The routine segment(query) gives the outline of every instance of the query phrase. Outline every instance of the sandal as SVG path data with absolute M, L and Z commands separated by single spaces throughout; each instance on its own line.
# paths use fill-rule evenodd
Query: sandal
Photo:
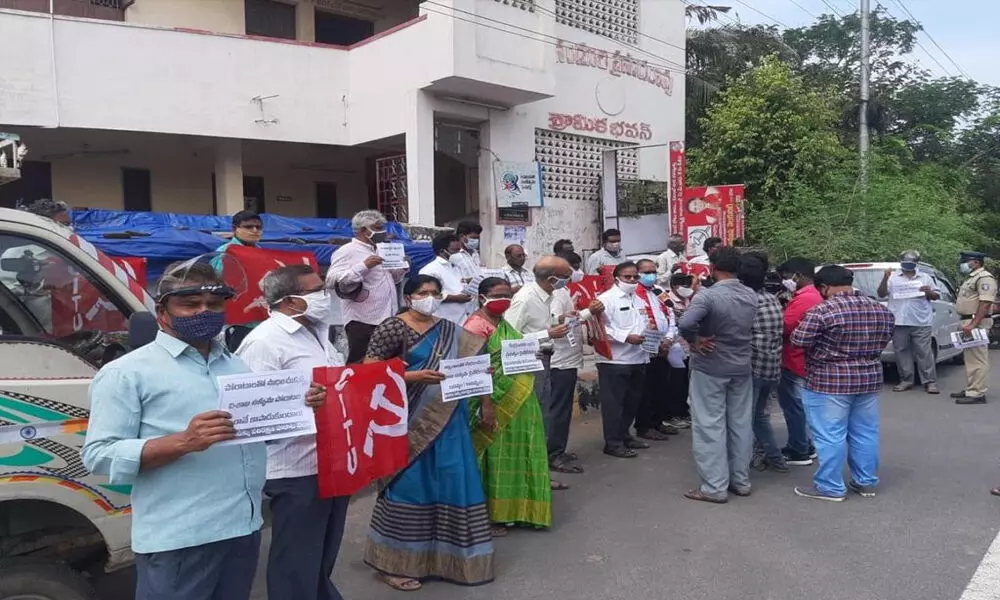
M 995 496 L 1000 496 L 1000 487 L 995 487 L 990 490 L 990 493 Z
M 728 503 L 728 498 L 718 498 L 707 495 L 699 489 L 693 489 L 685 493 L 683 497 L 693 500 L 716 504 L 724 504 Z
M 584 471 L 581 465 L 570 464 L 569 459 L 560 456 L 554 459 L 550 463 L 550 470 L 561 473 L 572 474 L 582 474 Z
M 550 489 L 553 491 L 562 491 L 570 489 L 570 486 L 566 484 L 554 480 L 550 480 Z
M 491 528 L 491 536 L 494 538 L 502 538 L 508 536 L 508 527 L 501 525 L 492 525 Z
M 904 392 L 909 390 L 913 388 L 913 383 L 900 383 L 892 388 L 892 392 Z
M 388 586 L 398 591 L 406 591 L 404 592 L 416 591 L 422 588 L 422 584 L 415 579 L 403 577 L 396 577 L 383 574 L 379 574 L 379 578 Z
M 560 457 L 568 461 L 577 461 L 579 458 L 578 454 L 570 452 L 561 452 Z
M 614 448 L 606 448 L 603 450 L 604 454 L 618 458 L 634 458 L 638 456 L 638 452 L 633 449 L 622 447 L 618 447 Z

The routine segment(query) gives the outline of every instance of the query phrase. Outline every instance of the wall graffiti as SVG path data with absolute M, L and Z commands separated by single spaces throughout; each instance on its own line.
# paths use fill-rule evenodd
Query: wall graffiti
M 651 65 L 647 61 L 637 59 L 626 53 L 624 54 L 619 51 L 611 52 L 579 43 L 557 40 L 557 62 L 562 63 L 598 69 L 607 72 L 615 77 L 627 76 L 652 85 L 663 90 L 668 95 L 672 95 L 673 89 L 673 73 L 668 69 Z
M 563 131 L 569 129 L 586 133 L 608 134 L 616 138 L 632 139 L 646 141 L 652 138 L 651 126 L 647 123 L 642 123 L 623 121 L 610 121 L 603 117 L 590 117 L 580 114 L 549 113 L 549 128 L 555 131 Z

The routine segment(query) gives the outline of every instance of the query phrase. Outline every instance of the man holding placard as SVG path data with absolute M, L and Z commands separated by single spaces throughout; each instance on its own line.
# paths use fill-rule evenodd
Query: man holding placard
M 317 471 L 316 435 L 303 436 L 278 440 L 268 443 L 267 480 L 264 490 L 271 500 L 273 524 L 267 575 L 268 596 L 274 598 L 294 598 L 298 600 L 343 600 L 330 578 L 340 549 L 350 497 L 320 498 Z M 271 316 L 247 336 L 236 353 L 255 372 L 302 370 L 310 372 L 316 367 L 344 366 L 345 360 L 330 343 L 327 333 L 332 298 L 326 289 L 323 279 L 308 265 L 291 265 L 275 269 L 262 280 L 261 287 L 266 301 L 271 310 Z
M 931 302 L 940 298 L 939 290 L 931 275 L 917 270 L 921 255 L 915 250 L 906 250 L 900 256 L 901 270 L 887 269 L 877 291 L 880 298 L 888 297 L 888 307 L 895 317 L 895 326 L 893 334 L 893 343 L 900 383 L 893 388 L 893 392 L 905 392 L 914 386 L 914 359 L 919 370 L 920 379 L 928 394 L 940 394 L 936 381 L 936 366 L 932 343 L 933 306 Z

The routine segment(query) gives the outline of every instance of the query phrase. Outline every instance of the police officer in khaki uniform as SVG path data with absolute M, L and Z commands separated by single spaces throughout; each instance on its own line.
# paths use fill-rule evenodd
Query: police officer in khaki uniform
M 977 252 L 962 252 L 960 262 L 960 271 L 969 277 L 959 288 L 956 309 L 962 321 L 962 332 L 969 335 L 975 328 L 988 330 L 992 327 L 991 308 L 997 297 L 997 282 L 994 276 L 984 269 L 985 254 Z M 988 345 L 964 349 L 964 358 L 967 375 L 967 384 L 965 390 L 951 394 L 958 404 L 974 404 L 985 403 L 990 371 Z

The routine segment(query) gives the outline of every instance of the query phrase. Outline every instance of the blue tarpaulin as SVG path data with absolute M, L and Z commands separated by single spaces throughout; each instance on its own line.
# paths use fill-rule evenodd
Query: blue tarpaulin
M 231 217 L 221 216 L 147 212 L 135 212 L 95 209 L 72 212 L 73 224 L 77 233 L 110 256 L 131 257 L 143 257 L 147 259 L 147 275 L 150 282 L 155 281 L 170 263 L 215 251 L 226 239 L 211 234 L 231 231 Z M 341 240 L 354 237 L 349 219 L 295 218 L 264 214 L 262 218 L 264 229 L 261 247 L 313 252 L 321 266 L 329 266 L 332 255 L 339 246 L 329 243 L 335 238 Z M 414 273 L 434 258 L 430 244 L 412 242 L 400 224 L 391 221 L 386 227 L 396 240 L 404 244 Z

